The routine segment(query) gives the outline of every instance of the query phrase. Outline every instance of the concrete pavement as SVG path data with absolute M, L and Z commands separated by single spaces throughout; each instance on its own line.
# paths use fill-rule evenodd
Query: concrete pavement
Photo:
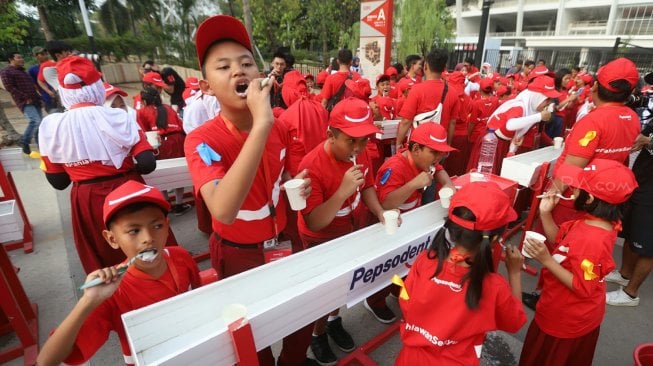
M 69 191 L 59 192 L 50 187 L 35 161 L 30 161 L 34 170 L 20 171 L 13 174 L 34 231 L 34 252 L 26 255 L 20 250 L 9 252 L 13 263 L 20 268 L 19 277 L 30 299 L 39 305 L 39 332 L 41 345 L 46 339 L 48 334 L 66 315 L 73 306 L 80 294 L 76 289 L 84 280 L 85 276 L 73 245 L 70 218 Z M 653 281 L 649 278 L 640 291 L 641 302 L 639 307 L 629 308 L 620 308 L 608 306 L 594 360 L 594 364 L 599 366 L 632 365 L 632 350 L 640 343 L 653 342 Z M 487 337 L 483 365 L 516 365 L 528 324 L 514 336 L 500 333 Z M 386 327 L 378 323 L 360 304 L 343 312 L 344 324 L 351 332 L 356 342 L 361 344 Z M 180 243 L 192 252 L 204 251 L 207 246 L 207 237 L 196 229 L 194 210 L 180 217 L 171 216 L 173 230 Z M 112 336 L 109 342 L 91 361 L 90 365 L 122 365 L 122 358 L 116 337 Z M 382 365 L 391 365 L 402 344 L 396 335 L 392 340 L 373 353 L 372 357 Z M 4 106 L 9 118 L 19 132 L 23 131 L 26 124 L 19 111 L 9 105 L 7 93 L 0 89 L 0 102 Z M 528 290 L 535 288 L 535 278 L 524 274 L 523 279 L 523 289 Z M 0 349 L 16 341 L 15 337 L 5 336 L 0 338 Z M 614 255 L 617 265 L 621 259 L 621 247 L 616 245 Z M 132 84 L 124 87 L 132 96 L 135 92 L 137 85 Z M 388 299 L 389 305 L 398 313 L 397 301 Z M 22 360 L 17 358 L 8 365 L 22 365 Z M 527 309 L 530 323 L 533 312 Z M 608 284 L 609 290 L 615 289 L 616 285 Z M 205 262 L 200 265 L 204 268 L 209 264 Z M 274 348 L 278 353 L 279 343 Z

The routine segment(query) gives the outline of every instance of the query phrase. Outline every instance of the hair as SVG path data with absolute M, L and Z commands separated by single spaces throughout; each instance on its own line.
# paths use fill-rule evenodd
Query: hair
M 295 58 L 292 54 L 290 49 L 287 47 L 283 46 L 278 48 L 277 49 L 273 55 L 273 59 L 276 58 L 283 58 L 286 64 L 286 68 L 285 72 L 290 70 L 292 69 L 295 62 Z
M 107 229 L 111 230 L 111 228 L 114 223 L 120 216 L 137 212 L 150 207 L 155 207 L 160 209 L 164 216 L 167 216 L 168 212 L 158 205 L 154 203 L 146 201 L 139 201 L 125 206 L 121 208 L 108 218 L 106 225 Z
M 429 68 L 430 72 L 436 72 L 440 73 L 444 71 L 447 65 L 448 58 L 448 54 L 446 50 L 438 48 L 433 48 L 427 55 L 425 61 Z
M 419 55 L 413 54 L 406 57 L 405 61 L 407 69 L 409 69 L 415 64 L 421 60 L 423 58 Z M 399 72 L 400 72 L 400 70 L 396 70 Z
M 541 63 L 544 65 L 546 65 L 546 60 L 544 59 L 537 59 L 539 60 L 536 62 Z
M 340 49 L 338 52 L 337 59 L 339 64 L 344 64 L 348 65 L 352 62 L 353 58 L 353 55 L 351 50 L 347 49 Z
M 156 126 L 159 128 L 168 128 L 167 116 L 168 117 L 166 108 L 163 106 L 160 95 L 156 89 L 149 87 L 143 89 L 140 93 L 142 99 L 145 105 L 151 105 L 156 107 Z
M 52 58 L 56 61 L 57 59 L 55 55 L 66 51 L 73 51 L 73 47 L 69 44 L 65 42 L 58 40 L 54 40 L 46 42 L 45 47 L 48 52 Z
M 570 70 L 574 71 L 578 72 L 576 73 L 580 72 L 581 68 L 579 66 L 575 66 Z
M 525 67 L 529 67 L 535 65 L 535 62 L 532 60 L 529 59 L 525 61 L 524 64 Z
M 625 102 L 629 97 L 633 89 L 628 81 L 623 79 L 619 79 L 609 83 L 610 86 L 620 91 L 616 92 L 613 92 L 604 87 L 599 81 L 598 84 L 598 94 L 599 98 L 603 101 L 610 102 Z
M 333 135 L 333 136 L 337 138 L 342 132 L 341 129 L 329 126 L 328 129 Z
M 466 249 L 472 256 L 465 261 L 471 266 L 469 272 L 462 277 L 461 287 L 466 281 L 470 281 L 465 296 L 465 302 L 468 308 L 473 310 L 477 308 L 482 296 L 483 285 L 483 281 L 486 275 L 494 272 L 491 248 L 492 238 L 502 233 L 505 228 L 500 228 L 489 231 L 479 231 L 467 229 L 455 223 L 448 218 L 445 222 L 443 227 L 439 230 L 427 252 L 427 258 L 432 260 L 437 259 L 438 263 L 433 276 L 437 276 L 441 271 L 452 247 L 458 245 Z M 452 214 L 463 219 L 475 222 L 476 218 L 472 211 L 465 207 L 457 207 L 453 209 Z M 445 235 L 446 230 L 449 232 L 449 239 L 453 242 L 449 243 Z
M 5 59 L 8 61 L 12 61 L 15 57 L 16 55 L 20 55 L 20 52 L 11 50 L 13 51 L 10 51 L 5 54 Z
M 574 203 L 574 208 L 579 211 L 584 211 L 598 218 L 611 222 L 615 222 L 621 219 L 622 217 L 620 205 L 616 204 L 612 204 L 593 196 L 593 201 L 588 204 L 586 202 L 591 194 L 581 188 L 579 194 Z
M 399 63 L 396 63 L 392 65 L 397 71 L 398 75 L 401 74 L 404 69 L 404 68 L 403 64 Z
M 476 60 L 472 57 L 468 57 L 464 59 L 464 63 L 469 63 L 470 65 L 474 65 L 475 61 Z
M 516 65 L 523 65 L 524 61 L 522 59 L 518 59 L 516 62 Z
M 337 71 L 339 68 L 338 60 L 336 58 L 332 58 L 330 66 L 332 71 Z
M 154 66 L 155 62 L 152 60 L 146 60 L 142 65 L 143 69 L 144 68 L 149 65 L 150 67 L 153 66 Z
M 556 90 L 560 90 L 563 86 L 562 83 L 562 79 L 563 79 L 565 75 L 571 74 L 570 70 L 566 68 L 561 68 L 556 72 L 554 81 Z

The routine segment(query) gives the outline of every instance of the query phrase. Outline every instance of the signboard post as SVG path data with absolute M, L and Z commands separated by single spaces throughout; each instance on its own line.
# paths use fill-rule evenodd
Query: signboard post
M 392 46 L 393 28 L 393 0 L 377 0 L 369 1 L 362 0 L 361 5 L 360 36 L 360 61 L 364 76 L 371 81 L 375 80 L 376 76 L 383 73 L 386 68 L 390 65 L 390 59 Z M 374 82 L 372 86 L 375 87 Z

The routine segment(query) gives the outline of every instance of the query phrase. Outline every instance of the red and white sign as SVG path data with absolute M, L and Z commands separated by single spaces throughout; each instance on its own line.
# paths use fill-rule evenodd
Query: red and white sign
M 393 7 L 393 0 L 385 0 L 377 1 L 361 1 L 360 44 L 359 54 L 363 75 L 366 79 L 371 80 L 372 87 L 375 87 L 374 82 L 377 75 L 382 74 L 387 67 L 390 66 L 390 58 L 392 41 Z

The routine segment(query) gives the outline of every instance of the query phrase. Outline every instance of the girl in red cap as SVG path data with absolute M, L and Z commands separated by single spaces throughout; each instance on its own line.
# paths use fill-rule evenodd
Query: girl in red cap
M 184 146 L 185 134 L 183 128 L 183 123 L 179 116 L 171 106 L 163 105 L 161 99 L 159 92 L 153 88 L 146 88 L 140 92 L 144 107 L 137 111 L 137 120 L 144 132 L 157 131 L 161 144 L 158 148 L 157 160 L 161 160 L 184 157 Z M 170 211 L 175 215 L 179 216 L 190 210 L 191 206 L 183 203 L 184 188 L 177 188 L 175 191 L 175 198 L 176 202 Z M 168 192 L 163 192 L 166 197 Z
M 56 189 L 63 190 L 73 182 L 71 193 L 71 218 L 75 245 L 83 267 L 86 273 L 119 263 L 126 258 L 123 253 L 110 247 L 105 243 L 101 233 L 104 227 L 101 216 L 103 202 L 107 194 L 127 180 L 143 181 L 141 175 L 155 170 L 156 164 L 151 146 L 147 142 L 143 133 L 123 109 L 105 107 L 105 89 L 99 73 L 91 61 L 81 57 L 69 56 L 57 63 L 59 94 L 67 112 L 48 115 L 43 121 L 39 130 L 40 151 L 47 180 Z
M 540 217 L 547 240 L 555 244 L 551 253 L 543 241 L 528 238 L 524 244 L 524 252 L 542 264 L 542 293 L 536 306 L 535 317 L 529 328 L 521 354 L 520 365 L 554 366 L 563 365 L 583 366 L 592 364 L 595 349 L 605 311 L 606 297 L 606 284 L 603 278 L 615 268 L 612 254 L 617 233 L 621 229 L 619 204 L 626 201 L 638 185 L 631 170 L 615 160 L 595 159 L 584 169 L 565 163 L 558 170 L 559 177 L 573 187 L 574 207 L 583 214 L 580 218 L 566 222 L 557 227 L 551 212 L 561 198 L 552 191 L 540 202 Z
M 486 332 L 496 330 L 515 332 L 526 323 L 526 315 L 521 302 L 521 271 L 523 258 L 514 246 L 507 246 L 506 261 L 509 277 L 509 284 L 501 275 L 494 273 L 491 254 L 491 245 L 501 234 L 508 223 L 515 220 L 517 216 L 507 195 L 493 182 L 475 182 L 462 187 L 452 198 L 447 220 L 427 251 L 421 253 L 411 268 L 399 300 L 404 317 L 400 328 L 403 345 L 395 365 L 478 365 Z

